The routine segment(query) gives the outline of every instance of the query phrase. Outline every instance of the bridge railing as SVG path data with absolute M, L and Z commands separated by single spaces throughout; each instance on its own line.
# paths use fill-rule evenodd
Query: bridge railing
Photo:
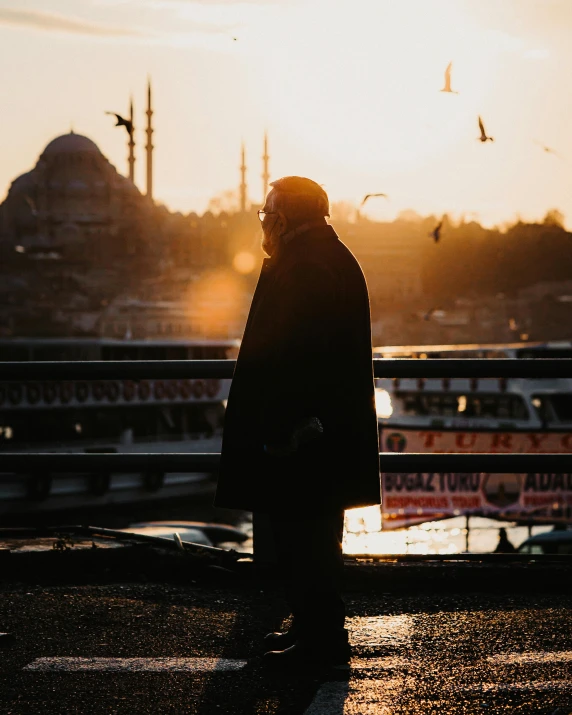
M 0 382 L 58 380 L 111 380 L 188 379 L 207 378 L 232 379 L 235 360 L 175 360 L 164 361 L 0 362 Z M 125 472 L 154 469 L 169 471 L 217 470 L 220 458 L 219 453 L 173 453 L 101 454 L 26 453 L 0 452 L 0 471 L 80 471 Z M 374 377 L 419 378 L 572 378 L 572 359 L 527 359 L 373 359 Z M 517 472 L 572 472 L 572 454 L 529 454 L 515 453 L 497 454 L 475 453 L 465 454 L 388 453 L 382 452 L 379 459 L 384 472 L 481 472 L 494 473 Z
M 207 378 L 232 379 L 235 360 L 176 360 L 172 361 L 96 361 L 74 362 L 0 362 L 0 382 L 58 380 L 112 380 L 188 379 Z M 216 471 L 220 458 L 219 453 L 164 453 L 112 454 L 20 453 L 0 451 L 0 472 L 20 472 L 43 471 L 47 476 L 51 472 L 132 472 L 159 469 L 163 472 Z M 536 358 L 528 359 L 373 359 L 373 369 L 375 378 L 572 378 L 572 359 Z M 394 453 L 380 452 L 380 463 L 384 472 L 409 472 L 564 473 L 572 472 L 572 454 L 526 454 L 518 453 L 496 454 L 476 453 L 460 454 Z

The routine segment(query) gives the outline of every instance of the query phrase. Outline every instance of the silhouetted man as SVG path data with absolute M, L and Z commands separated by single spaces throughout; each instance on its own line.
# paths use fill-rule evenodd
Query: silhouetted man
M 502 527 L 499 530 L 499 539 L 495 549 L 493 553 L 516 553 L 517 550 L 508 538 L 506 528 Z
M 237 362 L 227 406 L 216 506 L 267 513 L 274 537 L 278 564 L 293 617 L 291 630 L 266 636 L 266 663 L 294 665 L 344 666 L 350 661 L 350 649 L 344 624 L 345 608 L 340 593 L 344 509 L 380 503 L 380 489 L 377 422 L 374 400 L 369 302 L 366 283 L 358 262 L 324 218 L 330 214 L 326 191 L 308 178 L 286 177 L 274 182 L 261 212 L 264 251 L 268 254 L 254 295 Z

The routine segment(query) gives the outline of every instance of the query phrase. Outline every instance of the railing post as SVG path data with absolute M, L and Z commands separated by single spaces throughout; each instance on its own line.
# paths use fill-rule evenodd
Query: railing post
M 465 544 L 465 553 L 469 553 L 469 549 L 470 527 L 470 516 L 468 513 L 466 516 L 466 525 L 465 529 L 466 533 Z

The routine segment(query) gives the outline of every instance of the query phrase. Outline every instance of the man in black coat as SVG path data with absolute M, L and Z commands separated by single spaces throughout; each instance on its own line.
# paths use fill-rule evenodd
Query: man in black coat
M 236 365 L 226 411 L 220 471 L 215 506 L 267 514 L 294 621 L 287 633 L 267 635 L 265 661 L 285 664 L 314 663 L 331 666 L 347 664 L 351 655 L 344 626 L 345 610 L 340 594 L 344 509 L 379 504 L 380 495 L 378 432 L 374 396 L 369 298 L 361 266 L 324 218 L 330 214 L 327 194 L 317 183 L 303 177 L 286 177 L 274 182 L 260 214 L 264 238 L 262 246 L 267 254 L 255 292 Z

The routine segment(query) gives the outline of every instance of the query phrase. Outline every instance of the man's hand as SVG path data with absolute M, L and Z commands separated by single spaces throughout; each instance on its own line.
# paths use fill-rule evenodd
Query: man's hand
M 277 444 L 265 444 L 264 451 L 272 456 L 288 456 L 296 452 L 299 446 L 313 441 L 323 434 L 323 426 L 320 420 L 316 417 L 311 417 L 300 422 L 296 427 L 288 442 Z

